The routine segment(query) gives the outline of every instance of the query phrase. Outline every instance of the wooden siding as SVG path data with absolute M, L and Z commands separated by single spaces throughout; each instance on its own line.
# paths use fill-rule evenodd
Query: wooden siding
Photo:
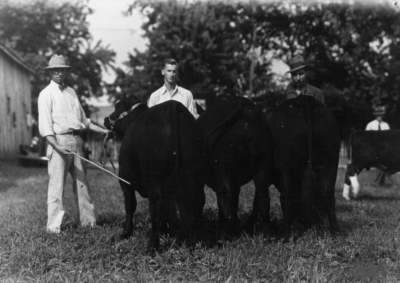
M 30 72 L 3 50 L 0 48 L 0 160 L 17 158 L 19 153 L 18 149 L 20 144 L 30 144 L 31 136 L 31 130 L 28 124 L 27 115 L 32 113 L 31 108 L 31 93 Z

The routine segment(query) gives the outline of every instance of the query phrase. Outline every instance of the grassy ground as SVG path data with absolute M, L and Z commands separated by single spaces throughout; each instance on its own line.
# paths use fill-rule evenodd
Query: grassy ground
M 400 239 L 399 228 L 400 206 L 400 176 L 394 176 L 395 183 L 382 187 L 373 184 L 374 171 L 362 173 L 359 180 L 363 187 L 361 199 L 346 203 L 341 196 L 344 169 L 339 170 L 336 192 L 338 222 L 343 235 L 334 238 L 311 230 L 294 242 L 267 242 L 258 236 L 250 237 L 245 235 L 227 243 L 222 247 L 210 245 L 216 233 L 217 219 L 214 193 L 207 189 L 205 241 L 191 253 L 185 246 L 177 245 L 173 239 L 162 239 L 163 251 L 153 257 L 145 255 L 149 223 L 146 200 L 140 199 L 136 217 L 136 228 L 134 237 L 124 241 L 118 240 L 124 218 L 123 199 L 117 180 L 98 170 L 90 169 L 88 173 L 100 226 L 94 229 L 83 229 L 76 227 L 76 211 L 69 178 L 65 198 L 66 217 L 60 235 L 45 233 L 46 217 L 46 195 L 48 178 L 46 168 L 25 168 L 13 163 L 0 164 L 0 282 L 395 282 L 400 281 Z M 249 212 L 254 191 L 250 183 L 241 191 L 240 213 L 243 217 Z M 272 188 L 272 217 L 279 219 L 281 215 L 277 192 Z

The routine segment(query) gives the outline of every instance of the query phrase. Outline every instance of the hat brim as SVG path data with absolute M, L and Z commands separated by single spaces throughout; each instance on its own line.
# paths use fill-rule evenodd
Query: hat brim
M 54 65 L 46 67 L 43 69 L 47 69 L 62 68 L 70 68 L 70 66 L 64 65 Z
M 291 73 L 306 67 L 308 65 L 306 64 L 304 65 L 302 65 L 292 69 L 286 72 L 287 73 Z

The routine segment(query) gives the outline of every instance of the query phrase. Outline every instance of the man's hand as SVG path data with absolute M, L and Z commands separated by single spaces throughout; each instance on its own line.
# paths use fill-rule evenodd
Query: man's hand
M 71 155 L 71 151 L 72 152 L 70 148 L 64 146 L 58 145 L 60 144 L 55 144 L 53 147 L 59 152 L 66 155 Z
M 102 134 L 105 135 L 110 133 L 113 132 L 107 129 L 102 128 Z
M 60 153 L 67 155 L 71 155 L 71 149 L 67 147 L 60 145 L 57 141 L 55 137 L 56 136 L 50 135 L 45 137 L 47 138 L 46 139 L 51 146 Z
M 97 132 L 104 135 L 108 133 L 109 132 L 111 131 L 107 129 L 99 126 L 92 123 L 89 125 L 89 129 L 93 131 Z

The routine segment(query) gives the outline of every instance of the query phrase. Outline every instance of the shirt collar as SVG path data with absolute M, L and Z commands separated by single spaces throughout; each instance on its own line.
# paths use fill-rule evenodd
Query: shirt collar
M 51 79 L 50 85 L 57 88 L 58 89 L 60 89 L 60 85 L 52 80 Z
M 310 92 L 309 84 L 307 82 L 306 85 L 304 89 L 302 90 L 300 94 L 309 94 Z M 293 85 L 293 83 L 291 83 L 290 86 L 290 93 L 295 93 L 297 96 L 297 92 Z
M 59 87 L 60 85 L 52 80 L 51 79 L 50 85 L 54 86 Z
M 162 95 L 165 95 L 163 94 L 168 93 L 168 91 L 165 85 L 165 83 L 162 88 Z M 171 96 L 171 97 L 175 95 L 178 91 L 178 87 L 179 89 L 178 85 L 176 85 L 174 90 Z

